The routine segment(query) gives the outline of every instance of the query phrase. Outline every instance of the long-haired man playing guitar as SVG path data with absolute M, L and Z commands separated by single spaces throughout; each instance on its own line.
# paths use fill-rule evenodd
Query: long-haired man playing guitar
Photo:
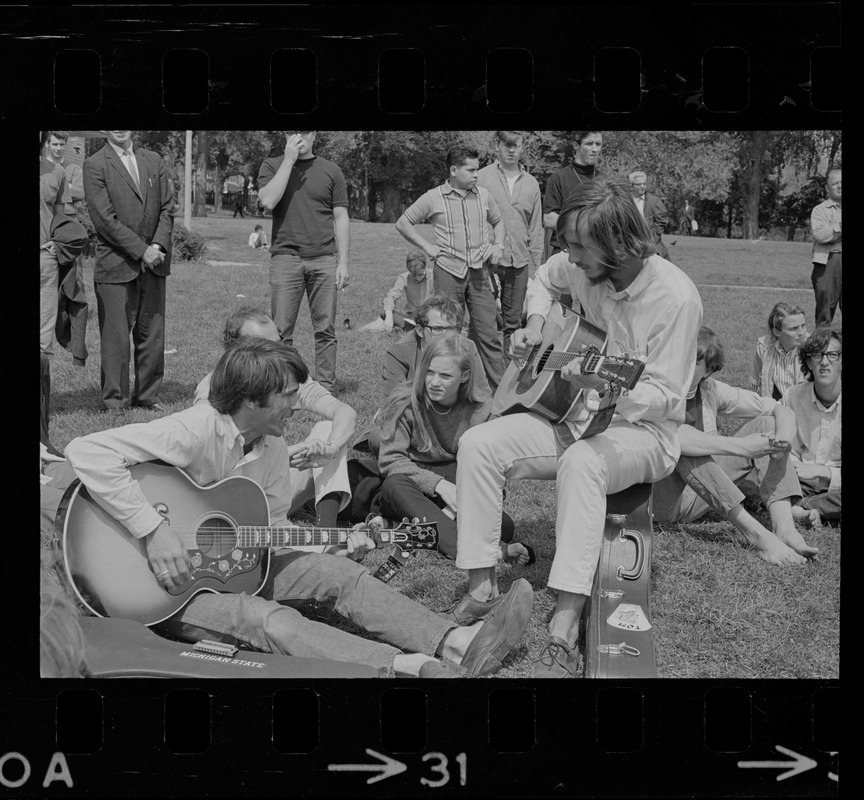
M 556 225 L 562 249 L 537 270 L 537 290 L 529 304 L 527 325 L 512 336 L 511 356 L 526 357 L 541 340 L 541 329 L 554 301 L 564 292 L 580 300 L 588 321 L 608 331 L 607 354 L 637 357 L 646 360 L 642 380 L 617 402 L 617 410 L 605 431 L 580 440 L 590 420 L 568 419 L 557 425 L 533 412 L 504 416 L 470 429 L 460 441 L 457 476 L 458 526 L 457 566 L 468 570 L 469 592 L 461 601 L 465 615 L 481 613 L 498 602 L 495 569 L 499 553 L 500 520 L 505 482 L 520 478 L 557 480 L 556 550 L 547 584 L 559 593 L 548 637 L 534 660 L 533 677 L 574 677 L 578 661 L 576 646 L 580 617 L 592 587 L 605 523 L 606 496 L 638 483 L 653 482 L 672 472 L 680 453 L 676 430 L 684 418 L 686 392 L 694 371 L 696 337 L 702 318 L 702 304 L 695 286 L 681 270 L 654 253 L 651 235 L 625 184 L 603 178 L 577 186 L 565 201 Z M 594 375 L 583 375 L 578 358 L 563 368 L 560 374 L 581 389 L 601 389 L 603 381 Z

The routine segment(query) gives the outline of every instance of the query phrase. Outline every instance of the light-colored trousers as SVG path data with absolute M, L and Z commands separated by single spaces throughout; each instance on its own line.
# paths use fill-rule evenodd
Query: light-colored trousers
M 458 534 L 456 565 L 464 570 L 494 566 L 498 561 L 505 482 L 522 479 L 555 479 L 557 488 L 556 550 L 548 581 L 549 588 L 585 595 L 590 594 L 600 553 L 606 513 L 606 495 L 618 492 L 638 483 L 652 483 L 668 475 L 675 468 L 676 458 L 665 453 L 654 434 L 648 429 L 617 419 L 603 432 L 588 439 L 580 440 L 565 450 L 557 442 L 552 424 L 536 414 L 524 413 L 498 418 L 469 429 L 459 442 L 457 478 Z
M 52 354 L 52 348 L 58 311 L 58 296 L 59 266 L 56 254 L 43 248 L 40 252 L 40 349 L 42 353 Z

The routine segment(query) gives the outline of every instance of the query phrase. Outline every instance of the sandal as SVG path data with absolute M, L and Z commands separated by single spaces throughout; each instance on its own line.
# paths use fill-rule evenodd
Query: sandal
M 536 562 L 536 555 L 534 549 L 529 545 L 522 542 L 501 542 L 500 545 L 502 562 L 510 564 L 518 564 L 518 555 L 514 556 L 510 556 L 507 551 L 509 546 L 512 544 L 519 544 L 524 547 L 528 554 L 528 562 L 523 566 L 530 566 Z

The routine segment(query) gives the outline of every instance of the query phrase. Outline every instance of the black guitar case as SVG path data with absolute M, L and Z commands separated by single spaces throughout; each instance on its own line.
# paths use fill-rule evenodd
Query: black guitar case
M 650 606 L 650 574 L 652 539 L 651 484 L 637 484 L 621 492 L 607 497 L 607 514 L 600 557 L 590 598 L 586 605 L 583 620 L 585 629 L 584 646 L 584 675 L 588 678 L 650 678 L 657 677 Z
M 157 635 L 142 624 L 134 621 L 116 618 L 80 617 L 80 623 L 85 639 L 85 660 L 92 677 L 101 678 L 353 678 L 378 678 L 378 671 L 369 665 L 238 650 L 231 657 L 196 649 L 195 645 L 170 641 Z

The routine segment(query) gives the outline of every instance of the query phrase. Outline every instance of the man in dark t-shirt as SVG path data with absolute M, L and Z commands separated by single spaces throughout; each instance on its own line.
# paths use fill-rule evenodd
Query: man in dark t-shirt
M 284 342 L 293 346 L 293 333 L 304 291 L 308 296 L 315 341 L 315 379 L 330 392 L 334 389 L 337 346 L 335 328 L 337 292 L 348 286 L 349 228 L 347 189 L 341 169 L 335 164 L 313 153 L 316 131 L 287 132 L 284 156 L 267 159 L 262 163 L 258 177 L 259 202 L 273 213 L 270 272 L 271 306 L 273 319 Z
M 569 195 L 578 185 L 599 177 L 605 173 L 596 165 L 602 149 L 603 139 L 602 132 L 594 131 L 576 132 L 576 147 L 573 162 L 553 174 L 548 181 L 543 199 L 543 226 L 551 230 L 547 258 L 562 249 L 558 245 L 555 230 L 560 211 Z

